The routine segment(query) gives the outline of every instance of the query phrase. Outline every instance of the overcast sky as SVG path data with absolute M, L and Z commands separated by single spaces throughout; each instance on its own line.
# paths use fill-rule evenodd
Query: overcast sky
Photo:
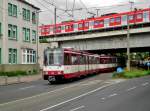
M 74 9 L 78 9 L 82 8 L 82 10 L 76 10 L 72 13 L 73 12 L 69 11 L 67 13 L 61 10 L 57 9 L 57 16 L 60 16 L 58 17 L 57 18 L 57 22 L 59 22 L 73 19 L 77 20 L 80 19 L 84 19 L 93 16 L 93 14 L 89 14 L 88 12 L 94 13 L 97 14 L 96 8 L 97 9 L 101 9 L 98 11 L 98 15 L 105 14 L 105 13 L 120 12 L 126 11 L 130 9 L 129 0 L 30 0 L 26 0 L 29 2 L 40 8 L 42 12 L 40 12 L 40 24 L 50 24 L 54 23 L 54 6 L 53 6 L 49 4 L 53 4 L 58 8 L 60 8 L 65 10 L 67 9 L 72 10 L 74 6 Z M 133 8 L 145 8 L 150 7 L 150 0 L 130 0 L 134 2 Z M 73 17 L 71 16 L 72 14 L 73 16 Z

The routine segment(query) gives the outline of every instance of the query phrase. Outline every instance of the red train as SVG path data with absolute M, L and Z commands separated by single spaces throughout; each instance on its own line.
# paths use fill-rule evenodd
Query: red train
M 43 74 L 43 78 L 44 80 L 48 80 L 51 83 L 64 80 L 70 79 L 77 78 L 91 74 L 96 73 L 107 71 L 113 71 L 118 65 L 118 58 L 113 56 L 100 56 L 96 54 L 93 54 L 82 51 L 77 51 L 71 48 L 57 48 L 49 49 L 51 48 L 44 50 L 44 61 Z
M 59 35 L 64 34 L 74 33 L 90 31 L 102 29 L 107 29 L 115 27 L 120 27 L 127 26 L 127 22 L 129 22 L 131 24 L 140 24 L 149 23 L 150 21 L 150 8 L 146 8 L 148 9 L 142 9 L 128 12 L 120 13 L 117 14 L 113 13 L 110 15 L 104 15 L 100 17 L 92 18 L 87 19 L 83 20 L 76 21 L 64 22 L 57 24 L 56 25 L 56 30 L 53 29 L 55 29 L 55 25 L 43 25 L 39 27 L 40 29 L 40 36 L 53 36 L 55 34 Z

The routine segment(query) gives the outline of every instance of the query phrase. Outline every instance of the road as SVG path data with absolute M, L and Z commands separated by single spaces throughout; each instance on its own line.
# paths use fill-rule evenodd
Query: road
M 110 79 L 111 74 L 105 75 L 98 75 L 84 79 L 69 83 L 52 85 L 48 85 L 47 82 L 42 80 L 29 83 L 19 84 L 7 86 L 0 87 L 0 111 L 117 111 L 115 110 L 122 111 L 134 111 L 132 110 L 141 111 L 150 111 L 150 76 L 139 78 L 128 80 L 124 80 L 120 79 L 118 80 L 114 79 Z

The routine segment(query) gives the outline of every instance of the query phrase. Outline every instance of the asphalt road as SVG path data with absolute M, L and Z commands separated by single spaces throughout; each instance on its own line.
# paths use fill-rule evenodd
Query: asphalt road
M 2 87 L 0 87 L 0 111 L 134 111 L 132 110 L 139 111 L 150 111 L 150 76 L 129 80 L 112 80 L 110 79 L 110 75 L 106 75 L 99 75 L 84 79 L 69 83 L 52 85 L 48 85 L 46 81 L 38 81 L 29 83 L 19 84 Z

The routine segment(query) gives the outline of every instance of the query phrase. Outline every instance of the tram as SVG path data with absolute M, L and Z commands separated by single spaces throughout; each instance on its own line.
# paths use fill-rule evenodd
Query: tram
M 117 57 L 111 56 L 102 55 L 94 54 L 82 51 L 75 50 L 72 48 L 46 48 L 44 52 L 44 59 L 43 74 L 43 78 L 44 80 L 48 80 L 50 83 L 54 83 L 59 81 L 68 80 L 75 78 L 79 78 L 83 76 L 86 76 L 90 74 L 98 73 L 108 71 L 113 71 L 118 65 L 117 60 L 118 62 Z

